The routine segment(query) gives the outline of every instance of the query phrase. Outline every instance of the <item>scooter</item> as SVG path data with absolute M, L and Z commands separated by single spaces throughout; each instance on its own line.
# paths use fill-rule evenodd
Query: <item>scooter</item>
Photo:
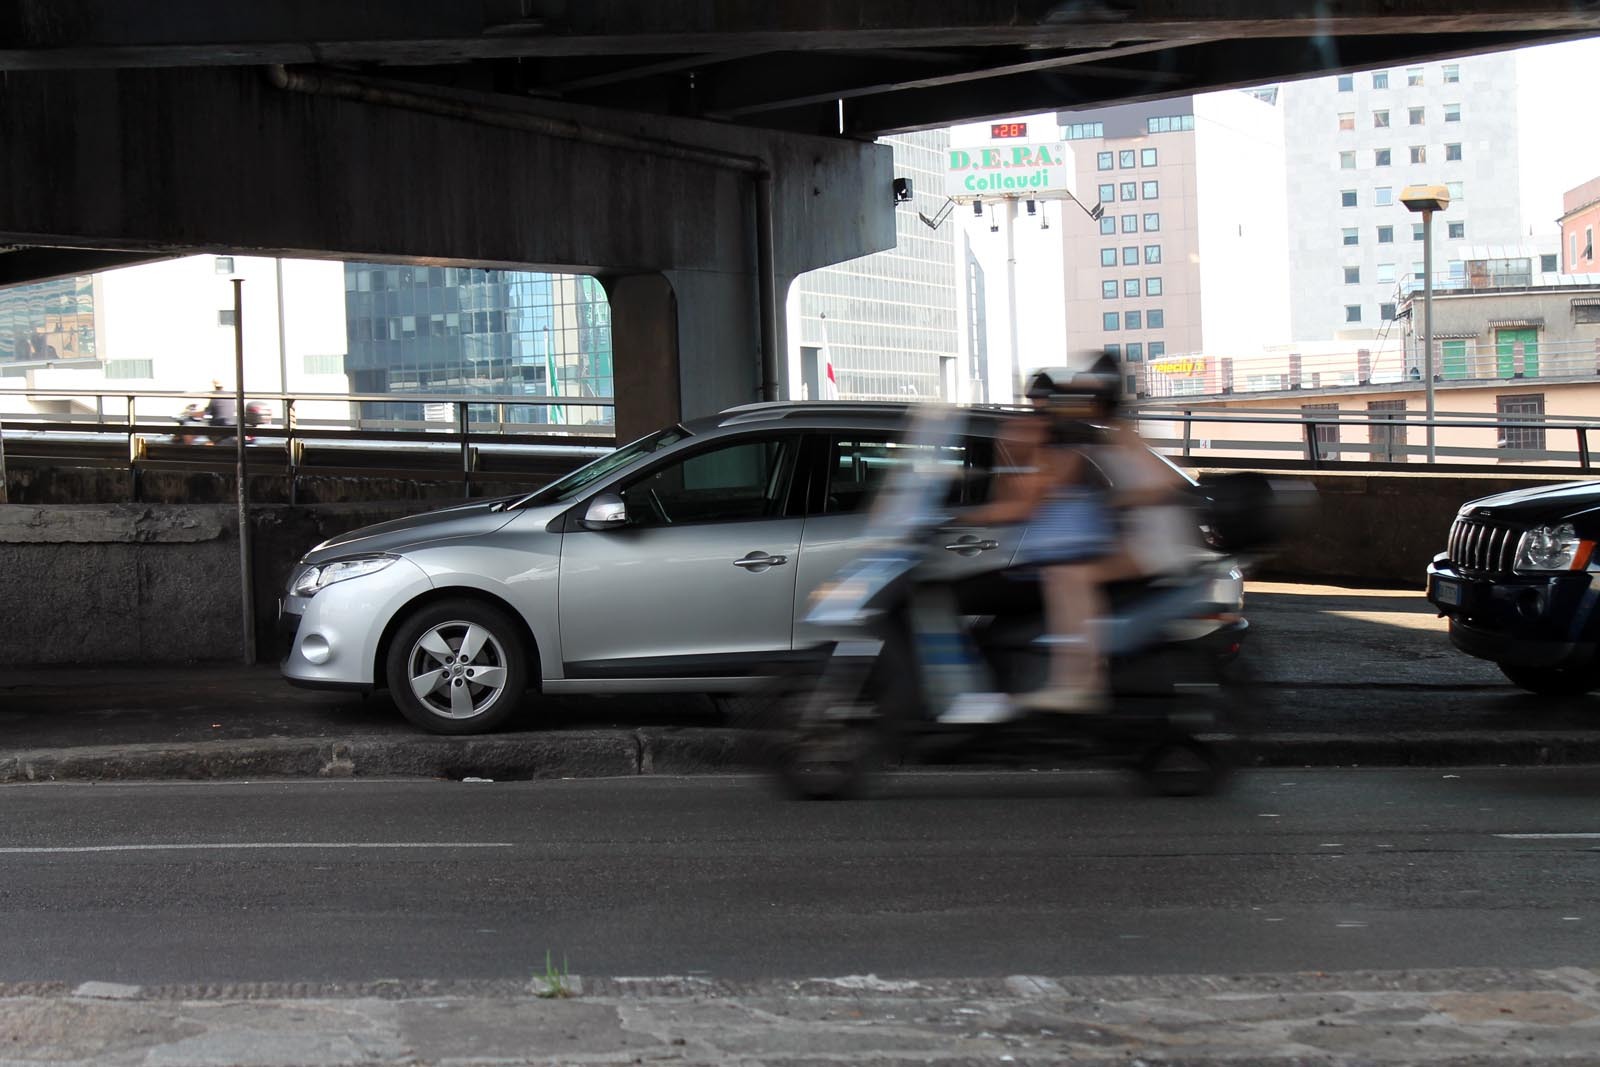
M 1086 760 L 1133 770 L 1154 790 L 1169 795 L 1199 795 L 1218 789 L 1228 772 L 1226 706 L 1221 672 L 1238 650 L 1248 626 L 1235 605 L 1218 601 L 1233 562 L 1217 556 L 1178 576 L 1109 589 L 1110 617 L 1102 623 L 1103 647 L 1110 661 L 1111 705 L 1102 713 L 1027 712 L 1016 698 L 1044 685 L 1050 653 L 1037 571 L 1000 566 L 954 583 L 926 578 L 928 550 L 951 533 L 937 507 L 944 494 L 937 469 L 910 470 L 886 486 L 861 556 L 816 593 L 804 621 L 829 638 L 818 643 L 812 659 L 790 679 L 777 705 L 780 724 L 771 750 L 778 780 L 794 796 L 817 799 L 858 795 L 890 764 L 909 762 L 1032 762 L 1060 759 Z M 937 429 L 923 428 L 922 439 L 937 439 Z

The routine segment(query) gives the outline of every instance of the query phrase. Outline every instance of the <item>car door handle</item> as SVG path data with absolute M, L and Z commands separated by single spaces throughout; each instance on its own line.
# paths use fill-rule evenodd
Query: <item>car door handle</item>
M 788 563 L 788 557 L 784 555 L 770 555 L 753 552 L 743 558 L 733 561 L 733 565 L 750 570 L 765 569 L 772 566 L 782 565 Z
M 959 539 L 953 543 L 944 546 L 946 550 L 966 554 L 974 554 L 978 552 L 996 549 L 999 547 L 999 542 L 992 539 L 985 539 L 981 540 L 969 536 Z

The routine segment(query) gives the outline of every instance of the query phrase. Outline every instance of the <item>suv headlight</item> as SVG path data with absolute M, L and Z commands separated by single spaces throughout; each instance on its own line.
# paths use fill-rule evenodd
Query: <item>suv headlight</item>
M 1595 542 L 1580 539 L 1571 523 L 1538 527 L 1527 531 L 1520 538 L 1513 569 L 1520 571 L 1569 571 L 1582 570 L 1588 565 Z
M 310 597 L 330 584 L 375 573 L 389 567 L 398 557 L 387 555 L 374 555 L 335 561 L 306 569 L 292 582 L 291 593 L 296 596 Z

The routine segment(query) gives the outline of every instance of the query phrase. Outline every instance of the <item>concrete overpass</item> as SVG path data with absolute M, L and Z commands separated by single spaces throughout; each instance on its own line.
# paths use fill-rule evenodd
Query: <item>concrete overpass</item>
M 1379 0 L 1291 5 L 1251 0 L 929 0 L 913 5 L 829 0 L 733 5 L 627 0 L 264 0 L 243 6 L 184 0 L 134 7 L 112 0 L 10 0 L 0 17 L 0 286 L 175 254 L 228 251 L 470 265 L 519 265 L 596 273 L 612 300 L 620 434 L 780 391 L 781 298 L 796 274 L 888 247 L 894 240 L 891 158 L 872 138 L 991 116 L 1168 96 L 1309 74 L 1539 43 L 1600 32 L 1600 5 L 1590 0 Z

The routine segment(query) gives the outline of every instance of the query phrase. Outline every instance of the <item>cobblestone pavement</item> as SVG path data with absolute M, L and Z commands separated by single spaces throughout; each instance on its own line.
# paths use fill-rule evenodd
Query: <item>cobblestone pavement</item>
M 446 1064 L 470 1066 L 511 1063 L 784 1065 L 839 1064 L 1427 1064 L 1594 1063 L 1600 1060 L 1600 977 L 1593 969 L 1566 968 L 1540 971 L 1478 970 L 1270 975 L 1058 978 L 1027 976 L 983 980 L 901 981 L 859 976 L 801 981 L 737 983 L 695 978 L 536 979 L 527 984 L 382 982 L 352 985 L 141 987 L 108 984 L 0 986 L 0 1065 L 241 1065 Z

